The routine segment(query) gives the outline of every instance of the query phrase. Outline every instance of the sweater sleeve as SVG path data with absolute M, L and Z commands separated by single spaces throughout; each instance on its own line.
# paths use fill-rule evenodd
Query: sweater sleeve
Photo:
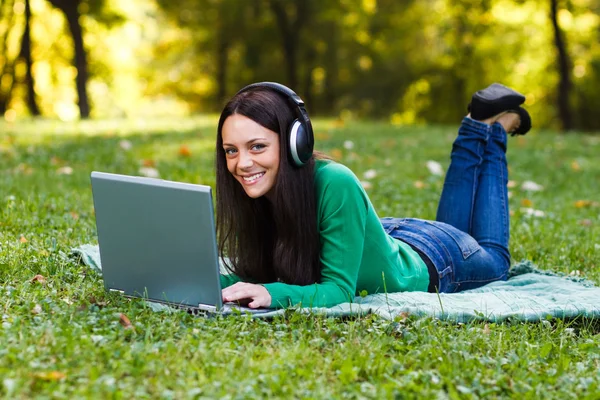
M 355 295 L 358 275 L 362 259 L 365 239 L 366 220 L 369 208 L 366 194 L 356 176 L 347 168 L 340 164 L 333 163 L 320 171 L 321 175 L 316 181 L 317 187 L 317 198 L 321 251 L 320 257 L 321 269 L 321 279 L 320 283 L 303 286 L 293 285 L 277 282 L 264 285 L 272 297 L 271 308 L 283 308 L 300 304 L 304 307 L 328 307 L 353 300 Z
M 234 274 L 220 274 L 220 277 L 221 289 L 223 289 L 236 283 L 241 281 L 241 278 Z

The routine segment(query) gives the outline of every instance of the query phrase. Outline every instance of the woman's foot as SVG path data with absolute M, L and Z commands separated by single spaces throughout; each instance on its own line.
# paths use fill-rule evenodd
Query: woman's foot
M 490 126 L 497 122 L 502 125 L 505 131 L 513 136 L 516 135 L 525 135 L 531 128 L 531 119 L 528 112 L 523 107 L 517 107 L 517 109 L 505 111 L 486 119 L 479 121 L 481 122 L 490 125 Z M 466 116 L 472 118 L 471 113 Z
M 502 125 L 506 133 L 514 133 L 519 128 L 521 121 L 520 115 L 515 112 L 504 112 L 494 121 Z

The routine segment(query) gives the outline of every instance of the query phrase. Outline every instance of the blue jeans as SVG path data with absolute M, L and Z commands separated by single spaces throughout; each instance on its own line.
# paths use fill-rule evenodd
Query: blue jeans
M 507 184 L 508 176 L 506 156 L 507 134 L 499 123 L 489 125 L 464 117 L 452 149 L 451 158 L 438 208 L 436 221 L 408 218 L 381 218 L 385 231 L 393 237 L 409 244 L 427 257 L 436 269 L 439 277 L 439 292 L 451 293 L 478 287 L 497 280 L 506 280 L 510 264 L 509 239 L 509 218 Z

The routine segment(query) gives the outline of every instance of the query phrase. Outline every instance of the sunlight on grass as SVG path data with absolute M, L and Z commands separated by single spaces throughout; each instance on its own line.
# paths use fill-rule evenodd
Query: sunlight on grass
M 344 393 L 356 398 L 431 397 L 573 397 L 574 393 L 599 392 L 600 328 L 596 320 L 550 320 L 531 325 L 517 322 L 456 324 L 406 315 L 389 322 L 375 316 L 339 319 L 289 313 L 270 321 L 256 321 L 243 317 L 195 318 L 185 313 L 155 313 L 141 303 L 105 293 L 101 277 L 67 257 L 72 246 L 97 242 L 89 176 L 92 170 L 138 175 L 141 167 L 155 168 L 163 179 L 214 185 L 215 116 L 200 116 L 190 119 L 163 119 L 140 121 L 92 121 L 75 124 L 41 121 L 0 125 L 0 291 L 3 297 L 0 334 L 0 393 L 7 398 L 55 397 L 210 398 L 230 396 L 238 398 L 291 397 L 332 398 Z M 590 135 L 563 135 L 539 130 L 525 137 L 509 139 L 511 230 L 511 249 L 515 260 L 530 259 L 541 267 L 600 282 L 600 199 L 598 194 L 600 138 Z M 317 147 L 351 167 L 367 189 L 379 216 L 434 218 L 445 171 L 456 126 L 411 127 L 359 121 L 315 120 Z

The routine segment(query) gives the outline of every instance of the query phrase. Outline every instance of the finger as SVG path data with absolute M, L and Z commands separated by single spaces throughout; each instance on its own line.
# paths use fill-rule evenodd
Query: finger
M 242 290 L 237 290 L 233 291 L 225 296 L 227 302 L 228 301 L 235 301 L 243 299 L 247 299 L 252 298 L 258 294 L 253 291 L 254 290 L 248 289 L 240 289 Z

